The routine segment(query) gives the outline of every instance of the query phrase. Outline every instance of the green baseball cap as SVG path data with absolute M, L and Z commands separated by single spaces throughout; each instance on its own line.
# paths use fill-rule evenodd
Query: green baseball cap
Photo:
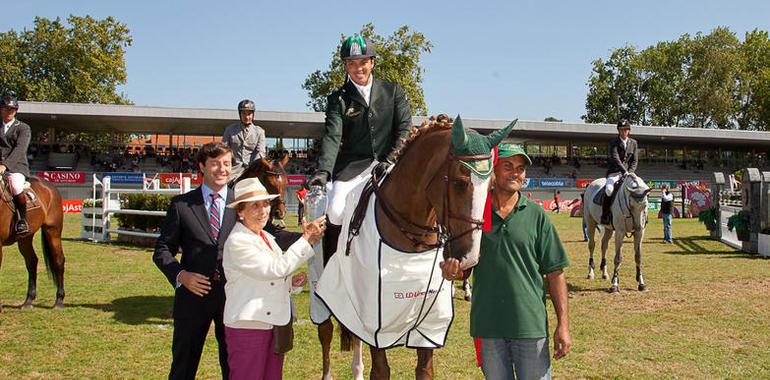
M 506 158 L 518 155 L 520 155 L 524 157 L 528 165 L 532 165 L 532 162 L 530 158 L 526 153 L 523 147 L 518 144 L 504 143 L 498 146 L 498 158 Z

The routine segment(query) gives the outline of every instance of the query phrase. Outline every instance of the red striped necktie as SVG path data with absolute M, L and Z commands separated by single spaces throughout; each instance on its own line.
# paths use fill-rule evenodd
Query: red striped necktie
M 209 208 L 209 220 L 212 233 L 216 240 L 218 239 L 220 230 L 220 213 L 219 208 L 216 201 L 220 198 L 220 195 L 217 193 L 210 194 L 211 198 L 211 202 Z

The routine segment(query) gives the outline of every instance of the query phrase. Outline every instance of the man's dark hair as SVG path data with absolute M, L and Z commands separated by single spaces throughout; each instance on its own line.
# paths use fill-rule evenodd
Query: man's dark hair
M 203 145 L 198 152 L 196 159 L 197 163 L 205 166 L 205 163 L 208 158 L 216 158 L 221 156 L 227 153 L 233 153 L 229 146 L 220 142 L 211 142 Z

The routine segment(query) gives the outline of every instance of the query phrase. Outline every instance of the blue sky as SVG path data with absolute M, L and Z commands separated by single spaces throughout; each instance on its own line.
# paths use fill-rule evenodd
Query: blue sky
M 176 0 L 92 1 L 28 0 L 5 2 L 0 13 L 0 30 L 31 28 L 35 16 L 52 18 L 86 14 L 99 18 L 112 16 L 127 24 L 134 40 L 126 55 L 128 83 L 120 89 L 137 105 L 184 107 L 234 108 L 241 98 L 253 98 L 260 110 L 307 111 L 307 95 L 300 86 L 308 74 L 327 65 L 341 33 L 351 34 L 370 21 L 379 33 L 387 35 L 403 24 L 425 34 L 435 47 L 424 59 L 424 89 L 429 112 L 457 114 L 472 118 L 541 120 L 551 115 L 568 121 L 581 121 L 592 60 L 607 56 L 610 50 L 628 44 L 643 48 L 661 40 L 674 40 L 684 33 L 707 32 L 718 26 L 727 26 L 740 36 L 755 28 L 770 30 L 770 2 L 766 1 L 563 1 L 345 1 L 186 1 Z

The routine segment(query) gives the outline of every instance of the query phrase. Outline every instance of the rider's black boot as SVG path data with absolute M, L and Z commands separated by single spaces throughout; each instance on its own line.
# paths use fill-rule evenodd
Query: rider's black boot
M 26 207 L 27 199 L 25 194 L 23 193 L 14 196 L 13 199 L 15 206 L 16 206 L 19 218 L 16 224 L 15 232 L 17 236 L 21 236 L 25 235 L 29 233 L 29 226 L 26 219 Z

